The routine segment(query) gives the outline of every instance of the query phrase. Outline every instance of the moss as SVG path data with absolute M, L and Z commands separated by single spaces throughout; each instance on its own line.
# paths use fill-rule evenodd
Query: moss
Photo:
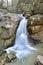
M 1 17 L 0 19 L 0 23 L 2 21 Z
M 2 34 L 5 29 L 0 27 L 0 36 Z

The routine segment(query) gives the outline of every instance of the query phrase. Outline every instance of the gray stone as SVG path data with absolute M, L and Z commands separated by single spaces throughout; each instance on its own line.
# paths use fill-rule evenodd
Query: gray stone
M 9 63 L 7 62 L 11 62 L 16 59 L 16 55 L 13 53 L 9 53 L 11 54 L 6 54 L 4 60 L 4 62 Z
M 0 44 L 1 44 L 0 49 L 2 49 L 3 46 L 3 49 L 8 47 L 9 46 L 13 45 L 13 39 L 15 42 L 16 32 L 16 31 L 21 19 L 19 18 L 17 14 L 9 13 L 5 14 L 3 14 L 1 15 L 2 19 L 2 21 L 0 23 L 0 40 L 1 38 Z M 4 40 L 3 45 L 1 43 L 2 43 L 2 40 Z
M 43 65 L 43 56 L 39 55 L 38 55 L 36 59 L 35 65 Z

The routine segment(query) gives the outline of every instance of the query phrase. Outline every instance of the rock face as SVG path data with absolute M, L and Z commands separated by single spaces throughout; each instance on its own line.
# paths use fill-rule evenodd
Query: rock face
M 38 32 L 42 30 L 43 30 L 43 15 L 39 14 L 35 15 L 34 15 L 30 17 L 30 21 L 27 23 L 27 27 L 29 33 L 30 31 L 30 34 Z
M 4 60 L 3 60 L 5 63 L 12 62 L 16 59 L 16 55 L 13 53 L 9 53 L 11 54 L 6 54 Z
M 37 15 L 34 15 L 30 17 L 31 23 L 31 25 L 43 25 L 43 15 L 39 14 L 35 14 Z
M 14 13 L 10 14 L 12 13 L 9 13 L 5 14 L 1 15 L 3 14 L 1 14 L 0 18 L 2 18 L 0 24 L 0 49 L 2 49 L 8 47 L 8 46 L 13 45 L 13 40 L 15 40 L 16 32 L 18 26 L 20 21 L 19 16 L 18 18 L 17 14 L 12 14 Z

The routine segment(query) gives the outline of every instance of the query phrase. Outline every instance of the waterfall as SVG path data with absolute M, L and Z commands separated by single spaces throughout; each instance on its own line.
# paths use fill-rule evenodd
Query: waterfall
M 15 45 L 6 49 L 7 54 L 8 53 L 12 52 L 12 51 L 16 53 L 16 57 L 20 59 L 26 57 L 28 55 L 34 53 L 32 52 L 36 50 L 36 49 L 30 46 L 29 43 L 30 43 L 27 36 L 27 32 L 26 27 L 28 19 L 24 18 L 26 17 L 21 16 L 22 20 L 21 20 L 16 33 Z

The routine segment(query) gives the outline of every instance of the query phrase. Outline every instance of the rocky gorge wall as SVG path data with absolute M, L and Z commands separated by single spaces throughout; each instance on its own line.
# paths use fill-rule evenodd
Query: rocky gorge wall
M 8 47 L 9 46 L 13 45 L 14 43 L 15 38 L 16 34 L 16 31 L 19 24 L 20 19 L 17 15 L 17 14 L 10 13 L 6 13 L 6 14 L 3 12 L 2 11 L 4 10 L 0 9 L 0 50 L 1 50 Z
M 43 30 L 43 0 L 19 0 L 17 4 L 15 5 L 17 8 L 18 13 L 22 13 L 23 14 L 24 13 L 26 18 L 27 16 L 29 20 L 27 24 L 27 30 L 29 34 L 30 32 L 30 36 L 31 35 Z M 3 10 L 0 9 L 0 49 L 6 48 L 7 47 L 14 44 L 12 44 L 12 43 L 15 38 L 16 31 L 19 24 L 20 18 L 16 16 L 18 15 L 14 13 L 15 14 L 11 13 L 8 13 L 7 11 L 6 15 L 4 11 L 3 13 Z M 8 24 L 9 26 L 10 24 L 11 28 L 8 26 L 8 29 L 7 26 Z M 3 23 L 4 23 L 4 24 L 3 25 Z M 14 24 L 14 25 L 13 26 L 13 24 Z

